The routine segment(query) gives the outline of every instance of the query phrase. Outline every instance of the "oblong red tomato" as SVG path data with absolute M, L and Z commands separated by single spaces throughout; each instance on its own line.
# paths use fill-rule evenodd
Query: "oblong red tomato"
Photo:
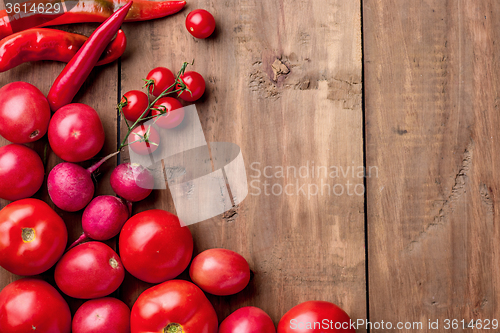
M 56 284 L 62 292 L 71 297 L 83 299 L 90 299 L 102 297 L 109 295 L 117 289 L 123 281 L 124 277 L 124 268 L 118 255 L 110 247 L 103 243 L 95 241 L 91 241 L 77 246 L 68 251 L 57 264 L 54 275 Z
M 140 280 L 151 283 L 159 283 L 176 277 L 187 268 L 191 259 L 193 250 L 193 239 L 190 231 L 187 227 L 182 225 L 178 217 L 164 210 L 155 209 L 142 212 L 131 217 L 122 228 L 119 239 L 119 248 L 123 264 L 128 272 Z
M 26 278 L 12 282 L 0 292 L 0 332 L 10 333 L 21 332 L 54 333 L 69 333 L 71 329 L 71 313 L 68 305 L 56 289 L 44 281 L 31 278 Z
M 227 317 L 220 325 L 218 333 L 277 333 L 273 322 L 269 315 L 259 308 L 250 306 L 248 307 L 244 307 L 237 310 Z
M 108 297 L 95 299 L 86 302 L 79 307 L 74 316 L 72 324 L 72 333 L 130 333 L 130 310 L 126 304 L 116 298 Z
M 204 294 L 198 287 L 188 281 L 180 280 L 170 280 L 145 290 L 139 297 L 132 308 L 131 315 L 131 333 L 158 332 L 208 333 L 216 333 L 218 324 L 217 316 L 213 307 Z
M 0 198 L 12 201 L 29 197 L 33 195 L 39 190 L 42 185 L 44 177 L 44 166 L 41 159 L 37 153 L 31 149 L 23 145 L 15 144 L 10 144 L 0 148 Z
M 193 259 L 189 273 L 192 281 L 202 289 L 207 292 L 214 295 L 223 296 L 235 294 L 243 290 L 247 285 L 250 280 L 250 269 L 248 263 L 242 256 L 235 252 L 227 249 L 216 248 L 207 250 L 201 253 Z
M 0 212 L 0 266 L 17 275 L 34 275 L 42 273 L 52 267 L 63 254 L 67 243 L 67 230 L 64 222 L 61 218 L 49 205 L 42 201 L 37 199 L 28 198 L 16 201 L 4 207 Z
M 324 301 L 307 301 L 294 307 L 285 314 L 281 319 L 278 325 L 277 333 L 315 333 L 338 332 L 344 332 L 355 333 L 355 329 L 351 327 L 351 320 L 347 313 L 335 304 Z

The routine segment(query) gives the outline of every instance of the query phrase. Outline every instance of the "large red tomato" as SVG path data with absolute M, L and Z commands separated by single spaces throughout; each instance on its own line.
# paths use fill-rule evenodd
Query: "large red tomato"
M 131 314 L 131 333 L 170 332 L 195 333 L 216 333 L 218 324 L 217 316 L 213 307 L 201 290 L 193 284 L 187 281 L 181 280 L 171 280 L 155 286 L 148 289 L 141 294 L 133 306 Z
M 100 151 L 103 146 L 105 138 L 104 129 L 100 119 L 96 111 L 88 105 L 77 103 L 66 105 L 55 112 L 50 122 L 48 132 L 48 137 L 51 148 L 57 156 L 68 162 L 81 162 L 89 159 L 93 157 Z
M 49 105 L 47 100 L 40 90 L 31 84 L 24 82 L 14 82 L 4 86 L 0 90 L 0 134 L 6 139 L 14 143 L 26 143 L 36 141 L 45 135 L 49 124 L 51 113 Z
M 31 278 L 25 278 L 11 283 L 4 288 L 0 293 L 0 332 L 17 333 L 33 332 L 40 333 L 69 333 L 71 329 L 71 313 L 68 305 L 56 289 L 44 281 Z
M 278 333 L 315 333 L 342 332 L 355 333 L 355 329 L 353 328 L 351 320 L 347 313 L 343 311 L 340 307 L 332 303 L 323 301 L 307 301 L 294 307 L 285 314 L 281 319 L 278 325 Z
M 220 248 L 205 250 L 194 258 L 189 271 L 190 276 L 194 283 L 206 292 L 220 296 L 225 296 L 235 294 L 243 290 L 247 285 L 250 279 L 250 270 L 249 265 L 243 257 L 234 251 Z
M 166 211 L 155 209 L 142 212 L 131 217 L 122 228 L 119 239 L 119 249 L 123 264 L 128 272 L 139 279 L 151 283 L 159 283 L 176 277 L 186 269 L 191 259 L 193 250 L 193 239 L 190 230 L 180 222 L 177 216 Z
M 31 149 L 23 145 L 15 144 L 0 147 L 0 198 L 12 201 L 29 197 L 33 195 L 39 190 L 42 185 L 44 177 L 44 166 L 41 159 L 37 153 Z
M 67 244 L 67 230 L 65 224 L 59 215 L 44 202 L 40 200 L 30 198 L 16 201 L 4 207 L 0 212 L 0 265 L 4 268 L 13 273 L 19 275 L 34 275 L 42 273 L 52 267 L 62 255 Z
M 221 324 L 219 329 L 219 333 L 277 333 L 272 319 L 264 311 L 256 307 L 248 306 L 249 307 L 244 307 L 237 310 L 227 317 Z

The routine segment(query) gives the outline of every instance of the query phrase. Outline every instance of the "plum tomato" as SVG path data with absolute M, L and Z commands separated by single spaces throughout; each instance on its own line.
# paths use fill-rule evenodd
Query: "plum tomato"
M 150 86 L 149 90 L 151 94 L 155 97 L 157 97 L 169 87 L 168 91 L 172 91 L 174 89 L 174 85 L 176 81 L 175 75 L 168 68 L 162 67 L 157 67 L 150 71 L 147 76 L 147 80 L 154 80 L 154 86 Z
M 33 195 L 39 190 L 42 185 L 44 177 L 44 166 L 41 159 L 37 153 L 31 149 L 23 145 L 15 144 L 10 144 L 0 148 L 0 198 L 12 201 L 29 197 Z
M 198 100 L 204 94 L 206 85 L 203 77 L 198 73 L 194 71 L 188 71 L 181 75 L 180 78 L 182 81 L 190 91 L 183 91 L 179 97 L 185 101 L 192 102 Z M 177 84 L 176 89 L 181 88 Z
M 146 155 L 154 153 L 158 147 L 160 143 L 160 136 L 157 131 L 153 126 L 141 124 L 134 128 L 130 134 L 128 138 L 128 143 L 130 148 L 136 153 L 140 155 Z
M 28 198 L 16 201 L 5 206 L 0 212 L 0 265 L 12 273 L 19 275 L 35 275 L 44 272 L 54 265 L 63 254 L 66 247 L 68 238 L 66 226 L 64 222 L 58 214 L 46 203 L 37 199 Z
M 153 117 L 162 113 L 159 109 L 163 109 L 166 113 L 160 116 L 155 119 L 155 124 L 160 127 L 166 129 L 171 129 L 177 127 L 183 121 L 184 117 L 184 110 L 182 105 L 177 99 L 170 97 L 164 97 L 159 99 L 155 105 L 156 110 L 151 111 Z
M 81 162 L 89 159 L 95 156 L 103 147 L 105 138 L 104 129 L 100 119 L 97 113 L 94 109 L 87 105 L 79 103 L 74 103 L 66 105 L 55 112 L 50 122 L 48 132 L 48 137 L 51 148 L 57 156 L 68 162 Z
M 109 295 L 117 289 L 123 281 L 125 273 L 121 260 L 114 250 L 105 244 L 97 241 L 92 241 L 76 246 L 65 253 L 56 266 L 54 275 L 56 284 L 62 292 L 71 297 L 82 299 L 90 299 L 103 297 Z
M 87 301 L 79 307 L 74 316 L 72 324 L 72 333 L 130 333 L 130 310 L 126 304 L 116 298 L 106 297 Z
M 244 307 L 237 310 L 228 316 L 220 325 L 218 333 L 277 333 L 273 322 L 269 315 L 259 308 L 250 306 Z
M 332 303 L 324 301 L 307 301 L 294 307 L 285 314 L 279 322 L 277 332 L 280 333 L 316 333 L 339 332 L 355 333 L 355 330 L 351 326 L 351 320 L 347 313 L 343 311 L 340 307 Z M 326 322 L 328 323 L 327 328 L 323 325 L 317 326 L 317 322 L 321 323 Z
M 198 9 L 192 11 L 187 15 L 185 24 L 188 31 L 196 38 L 203 39 L 208 37 L 214 32 L 216 23 L 213 15 L 209 12 L 203 9 Z
M 137 121 L 144 111 L 148 108 L 149 104 L 148 96 L 144 92 L 137 90 L 132 90 L 126 93 L 125 93 L 123 99 L 122 97 L 121 103 L 125 103 L 125 97 L 128 104 L 122 107 L 122 111 L 126 119 L 132 122 Z M 146 117 L 149 111 L 143 116 Z
M 131 333 L 150 332 L 163 332 L 167 333 L 174 332 L 197 333 L 217 333 L 218 320 L 215 310 L 202 291 L 196 286 L 190 282 L 182 280 L 171 280 L 152 287 L 144 291 L 133 305 L 131 313 Z
M 155 209 L 142 212 L 131 217 L 124 225 L 119 237 L 119 249 L 123 263 L 127 271 L 140 280 L 151 283 L 159 283 L 176 277 L 187 268 L 191 259 L 193 250 L 193 239 L 190 231 L 175 215 L 163 210 Z
M 214 295 L 225 296 L 235 294 L 243 290 L 249 282 L 250 278 L 250 269 L 246 260 L 239 254 L 230 250 L 219 248 L 215 248 L 204 251 L 195 257 L 192 262 L 189 273 L 193 282 L 206 292 Z
M 45 281 L 32 278 L 24 278 L 13 282 L 6 286 L 0 293 L 0 332 L 7 332 L 11 333 L 18 332 L 59 333 L 70 333 L 71 327 L 71 315 L 69 306 L 57 290 Z
M 0 134 L 6 139 L 14 143 L 26 143 L 35 141 L 44 136 L 47 131 L 51 115 L 50 107 L 46 98 L 39 89 L 31 84 L 24 82 L 13 82 L 3 86 L 0 90 L 0 96 L 3 96 L 0 100 Z

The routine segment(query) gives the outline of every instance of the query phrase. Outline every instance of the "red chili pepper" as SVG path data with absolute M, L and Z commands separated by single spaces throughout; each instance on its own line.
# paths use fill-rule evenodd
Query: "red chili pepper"
M 119 9 L 95 30 L 59 75 L 52 86 L 47 97 L 50 107 L 54 111 L 65 105 L 70 103 L 86 79 L 97 62 L 107 45 L 118 30 L 131 6 L 133 1 L 131 1 Z
M 24 15 L 8 15 L 5 9 L 0 12 L 0 39 L 5 37 L 13 33 L 38 26 L 38 27 L 89 22 L 102 22 L 112 14 L 116 10 L 126 4 L 127 0 L 82 0 L 78 1 L 65 1 L 65 6 L 71 10 L 62 14 L 53 10 L 51 14 L 35 12 L 21 13 Z M 185 6 L 186 1 L 182 0 L 174 1 L 158 1 L 136 0 L 127 15 L 124 22 L 141 21 L 155 19 L 171 15 L 180 11 Z M 20 7 L 24 10 L 22 3 Z
M 69 62 L 85 42 L 87 38 L 86 36 L 53 29 L 41 28 L 34 28 L 11 35 L 0 41 L 0 72 L 6 71 L 26 62 L 35 61 L 48 60 L 64 62 Z M 97 64 L 98 66 L 110 63 L 117 59 L 124 53 L 126 46 L 126 37 L 123 31 L 119 30 L 116 37 L 106 48 Z

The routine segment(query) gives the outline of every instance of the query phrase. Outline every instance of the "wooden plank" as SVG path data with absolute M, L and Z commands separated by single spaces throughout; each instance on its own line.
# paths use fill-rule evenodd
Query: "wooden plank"
M 241 306 L 252 305 L 261 307 L 277 322 L 286 311 L 300 302 L 313 299 L 322 299 L 338 303 L 354 318 L 365 318 L 364 205 L 363 194 L 360 188 L 364 178 L 350 171 L 363 166 L 361 90 L 361 54 L 360 1 L 289 1 L 285 2 L 242 0 L 233 2 L 192 0 L 181 14 L 161 20 L 124 25 L 124 30 L 131 41 L 121 64 L 121 93 L 140 88 L 147 72 L 158 65 L 177 71 L 183 61 L 196 60 L 191 69 L 200 72 L 206 79 L 207 93 L 196 105 L 207 142 L 233 142 L 241 147 L 249 181 L 262 192 L 259 196 L 253 187 L 245 201 L 230 213 L 190 226 L 195 240 L 195 253 L 214 247 L 229 248 L 242 254 L 249 262 L 255 275 L 247 289 L 234 297 L 210 297 L 221 320 Z M 213 13 L 217 22 L 216 35 L 206 40 L 197 40 L 190 36 L 184 26 L 185 15 L 197 8 L 204 8 Z M 273 166 L 273 175 L 278 171 L 276 167 L 312 168 L 313 162 L 316 167 L 342 167 L 346 175 L 331 179 L 326 175 L 302 178 L 292 172 L 284 178 L 277 176 L 267 179 L 262 173 L 265 166 Z M 167 190 L 161 190 L 135 207 L 135 212 L 155 207 L 175 211 L 172 199 Z M 122 290 L 123 298 L 131 305 L 147 285 L 128 277 Z M 337 194 L 344 187 L 343 195 L 325 194 L 308 196 L 300 191 L 321 186 L 322 182 L 336 187 Z M 279 193 L 279 188 L 292 183 L 295 192 L 291 195 L 264 195 L 266 179 Z M 360 195 L 352 194 L 355 184 Z M 127 160 L 126 154 L 122 154 L 123 161 Z
M 443 327 L 445 319 L 470 320 L 499 319 L 499 285 L 498 204 L 500 154 L 496 146 L 500 139 L 497 128 L 500 124 L 498 108 L 499 73 L 498 50 L 500 3 L 496 1 L 400 1 L 364 0 L 363 7 L 365 73 L 367 165 L 378 166 L 379 176 L 367 179 L 370 318 L 372 322 L 422 322 L 426 332 L 429 320 L 440 322 L 439 332 L 450 332 Z M 404 329 L 399 332 L 415 332 L 420 330 Z M 371 332 L 382 332 L 387 330 L 375 329 Z M 453 329 L 457 332 L 473 330 Z

